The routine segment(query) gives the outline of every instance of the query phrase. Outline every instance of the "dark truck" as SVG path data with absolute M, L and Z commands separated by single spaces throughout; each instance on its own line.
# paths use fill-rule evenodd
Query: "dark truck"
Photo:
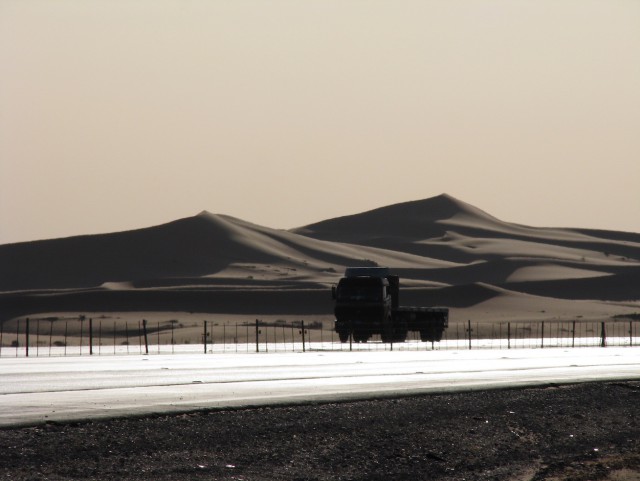
M 336 286 L 331 289 L 335 303 L 335 330 L 338 334 L 341 342 L 347 342 L 351 335 L 354 342 L 367 342 L 372 335 L 379 334 L 383 342 L 404 342 L 409 331 L 419 331 L 421 340 L 427 342 L 440 341 L 444 331 L 448 326 L 448 309 L 441 307 L 419 307 L 399 306 L 399 276 L 390 275 L 388 267 L 349 267 Z

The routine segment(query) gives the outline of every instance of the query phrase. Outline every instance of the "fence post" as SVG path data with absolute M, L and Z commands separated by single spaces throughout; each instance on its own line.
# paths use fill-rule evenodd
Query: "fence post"
M 203 340 L 204 346 L 204 354 L 208 353 L 207 352 L 207 322 L 205 319 L 204 324 L 204 331 L 203 336 L 204 342 Z
M 305 331 L 304 320 L 301 320 L 301 326 L 302 340 L 303 352 L 306 352 L 305 337 Z
M 25 342 L 25 353 L 26 357 L 29 357 L 29 343 L 30 319 L 26 318 Z
M 256 319 L 255 324 L 255 335 L 256 349 L 256 353 L 259 352 L 259 321 L 260 320 Z
M 472 348 L 471 333 L 472 333 L 471 322 L 472 321 L 468 320 L 468 325 L 469 343 L 469 350 L 473 349 Z
M 543 320 L 541 323 L 541 349 L 544 348 L 544 331 L 545 323 Z
M 508 335 L 508 349 L 512 348 L 511 347 L 510 343 L 511 333 L 511 324 L 512 323 L 508 322 L 507 337 Z
M 265 325 L 265 352 L 268 352 L 268 346 L 269 342 L 268 333 L 268 325 Z
M 39 319 L 37 320 L 36 321 L 36 357 L 39 357 L 39 353 L 40 335 L 40 319 Z
M 601 322 L 601 347 L 606 347 L 606 338 L 605 321 Z
M 83 315 L 79 316 L 80 324 L 80 330 L 79 349 L 79 355 L 82 355 L 82 348 L 84 332 L 84 321 L 85 319 Z
M 172 350 L 172 354 L 175 353 L 175 348 L 174 329 L 174 322 L 172 322 L 170 323 L 171 327 L 171 340 Z
M 576 320 L 572 321 L 572 348 L 576 347 L 575 346 L 575 336 Z
M 50 321 L 50 325 L 49 342 L 49 357 L 51 356 L 52 338 L 53 325 L 53 321 Z M 0 334 L 0 346 L 1 344 L 1 332 Z
M 145 319 L 142 320 L 143 333 L 145 348 L 145 352 L 148 356 L 149 352 L 148 344 L 147 325 L 147 320 Z
M 633 328 L 632 321 L 629 321 L 629 325 L 630 343 L 630 347 L 634 346 L 633 345 Z
M 91 317 L 89 320 L 89 354 L 92 355 L 93 355 L 93 322 Z

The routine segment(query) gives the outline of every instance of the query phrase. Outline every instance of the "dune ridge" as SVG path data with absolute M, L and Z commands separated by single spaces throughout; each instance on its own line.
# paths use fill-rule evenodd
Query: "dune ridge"
M 272 229 L 226 215 L 206 212 L 157 226 L 122 232 L 0 245 L 0 320 L 35 312 L 87 311 L 93 306 L 108 310 L 179 310 L 211 312 L 297 313 L 332 314 L 327 294 L 330 285 L 336 282 L 347 265 L 388 265 L 402 277 L 406 300 L 419 305 L 450 305 L 453 316 L 491 316 L 500 313 L 501 305 L 509 305 L 507 315 L 517 316 L 517 303 L 504 303 L 505 298 L 519 298 L 523 312 L 527 312 L 527 296 L 564 301 L 563 314 L 551 310 L 548 316 L 573 315 L 578 305 L 582 316 L 591 311 L 616 315 L 640 308 L 640 234 L 568 228 L 539 228 L 505 222 L 469 204 L 445 194 L 427 199 L 397 204 L 303 226 L 289 231 Z M 580 298 L 580 304 L 569 305 Z

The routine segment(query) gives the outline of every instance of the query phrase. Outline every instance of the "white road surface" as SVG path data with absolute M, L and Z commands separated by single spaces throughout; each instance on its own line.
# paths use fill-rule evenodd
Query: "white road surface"
M 35 425 L 52 421 L 61 422 L 116 417 L 283 404 L 352 400 L 407 395 L 609 380 L 640 380 L 640 348 L 615 348 L 545 349 L 454 351 L 334 352 L 240 354 L 196 354 L 135 356 L 40 358 L 0 358 L 0 427 Z

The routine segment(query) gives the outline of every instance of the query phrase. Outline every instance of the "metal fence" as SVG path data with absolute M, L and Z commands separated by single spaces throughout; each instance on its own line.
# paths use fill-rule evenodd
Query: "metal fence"
M 351 339 L 345 343 L 340 342 L 330 323 L 297 321 L 291 322 L 282 321 L 268 322 L 257 320 L 241 322 L 225 322 L 205 321 L 186 323 L 175 320 L 155 322 L 142 319 L 136 322 L 107 319 L 81 318 L 20 319 L 0 324 L 0 357 L 24 357 L 140 354 L 144 355 L 188 353 L 341 351 L 433 350 L 551 348 L 626 346 L 640 346 L 640 320 L 571 321 L 451 322 L 441 341 L 433 343 L 421 342 L 418 333 L 410 333 L 405 343 L 383 343 L 376 334 L 366 343 L 356 343 Z

